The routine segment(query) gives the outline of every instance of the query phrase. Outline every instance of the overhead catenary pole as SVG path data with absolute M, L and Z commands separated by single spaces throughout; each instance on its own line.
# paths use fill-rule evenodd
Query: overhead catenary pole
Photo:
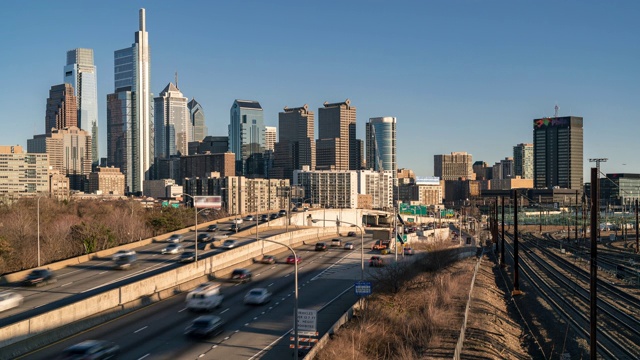
M 502 217 L 501 238 L 501 249 L 500 264 L 503 268 L 506 266 L 505 261 L 505 248 L 504 250 L 505 244 L 505 211 L 504 200 L 504 196 L 501 196 L 502 208 L 501 213 Z
M 576 190 L 575 199 L 575 218 L 574 222 L 575 228 L 575 238 L 576 242 L 580 242 L 578 240 L 578 190 Z
M 638 219 L 639 221 L 638 206 L 638 199 L 635 199 L 635 219 L 636 219 L 635 223 L 636 243 L 636 253 L 640 253 L 640 244 L 638 231 L 639 229 L 639 224 Z
M 597 360 L 597 272 L 597 228 L 599 228 L 598 220 L 599 204 L 599 173 L 597 168 L 591 168 L 591 226 L 590 238 L 591 242 L 590 265 L 590 359 Z
M 514 270 L 513 268 L 514 274 L 514 290 L 512 291 L 512 295 L 521 295 L 522 293 L 519 288 L 519 268 L 518 245 L 518 221 L 517 217 L 518 211 L 518 205 L 517 190 L 515 189 L 513 190 L 514 210 L 513 218 L 514 226 Z

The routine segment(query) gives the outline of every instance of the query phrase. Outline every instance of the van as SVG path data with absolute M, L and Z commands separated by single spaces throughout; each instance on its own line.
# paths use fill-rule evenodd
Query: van
M 331 240 L 331 246 L 334 247 L 340 247 L 342 244 L 341 239 L 335 238 Z
M 224 298 L 224 296 L 219 292 L 220 284 L 214 283 L 205 283 L 187 294 L 186 300 L 188 309 L 192 311 L 197 311 L 201 310 L 210 311 L 220 306 Z

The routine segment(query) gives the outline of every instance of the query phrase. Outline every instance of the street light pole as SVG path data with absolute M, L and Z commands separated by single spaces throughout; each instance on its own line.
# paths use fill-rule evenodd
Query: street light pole
M 40 242 L 40 222 L 39 217 L 40 219 L 39 212 L 39 202 L 42 197 L 43 196 L 41 196 L 37 198 L 37 266 L 40 267 L 41 265 L 41 261 Z
M 195 261 L 197 264 L 198 258 L 198 210 L 195 203 L 195 198 L 191 195 L 184 193 L 180 193 L 182 194 L 171 194 L 174 196 L 180 195 L 181 196 L 187 196 L 191 198 L 195 216 L 195 240 L 194 255 Z
M 361 236 L 361 274 L 360 281 L 364 280 L 364 231 L 362 227 L 356 224 L 344 221 L 339 221 L 342 223 L 348 224 L 357 227 L 360 232 Z M 312 219 L 312 222 L 315 223 L 322 221 L 324 223 L 328 221 L 331 222 L 336 222 L 336 220 L 330 220 Z

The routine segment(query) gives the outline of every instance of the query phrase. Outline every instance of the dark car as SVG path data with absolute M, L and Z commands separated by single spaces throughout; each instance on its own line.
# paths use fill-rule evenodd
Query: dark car
M 195 252 L 187 251 L 189 252 L 184 252 L 180 255 L 179 260 L 181 262 L 191 262 L 195 261 Z
M 197 239 L 200 242 L 206 242 L 210 240 L 210 235 L 206 233 L 199 233 Z
M 277 213 L 272 213 L 274 214 L 270 214 L 270 219 L 277 219 L 279 217 Z
M 209 232 L 214 232 L 218 230 L 218 225 L 216 224 L 211 224 L 213 225 L 209 225 L 206 231 Z
M 269 215 L 267 214 L 263 214 L 262 216 L 261 214 L 260 220 L 261 222 L 265 222 L 269 221 Z
M 192 323 L 185 329 L 185 335 L 202 338 L 205 337 L 209 337 L 218 335 L 223 332 L 224 321 L 220 317 L 212 315 L 205 315 L 194 319 Z
M 250 282 L 252 279 L 252 272 L 246 269 L 234 269 L 231 275 L 231 280 L 241 282 L 239 283 Z
M 122 270 L 126 270 L 131 268 L 135 266 L 137 258 L 136 254 L 131 254 L 129 255 L 125 255 L 117 257 L 114 262 L 115 262 L 114 267 L 116 269 Z
M 87 340 L 63 350 L 62 359 L 111 359 L 116 358 L 119 352 L 119 347 L 113 343 L 101 340 Z
M 356 232 L 352 231 L 350 231 L 349 233 L 348 231 L 348 236 L 350 237 L 354 237 L 356 236 Z
M 279 217 L 282 217 L 287 215 L 287 211 L 285 210 L 280 210 L 278 214 Z
M 380 267 L 384 266 L 384 264 L 383 259 L 379 256 L 372 256 L 369 262 L 369 265 L 373 267 Z
M 27 276 L 23 282 L 24 285 L 31 286 L 36 286 L 54 283 L 58 280 L 54 277 L 54 273 L 47 269 L 35 269 Z
M 230 231 L 240 231 L 241 229 L 240 225 L 236 224 L 231 224 L 230 229 Z
M 325 251 L 327 250 L 327 246 L 326 243 L 322 242 L 317 242 L 315 246 L 315 251 Z

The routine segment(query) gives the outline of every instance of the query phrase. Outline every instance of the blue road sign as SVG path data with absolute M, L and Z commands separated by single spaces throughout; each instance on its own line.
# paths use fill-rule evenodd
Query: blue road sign
M 371 282 L 363 281 L 359 281 L 354 284 L 355 294 L 358 296 L 366 296 L 371 294 L 372 292 L 372 286 Z

